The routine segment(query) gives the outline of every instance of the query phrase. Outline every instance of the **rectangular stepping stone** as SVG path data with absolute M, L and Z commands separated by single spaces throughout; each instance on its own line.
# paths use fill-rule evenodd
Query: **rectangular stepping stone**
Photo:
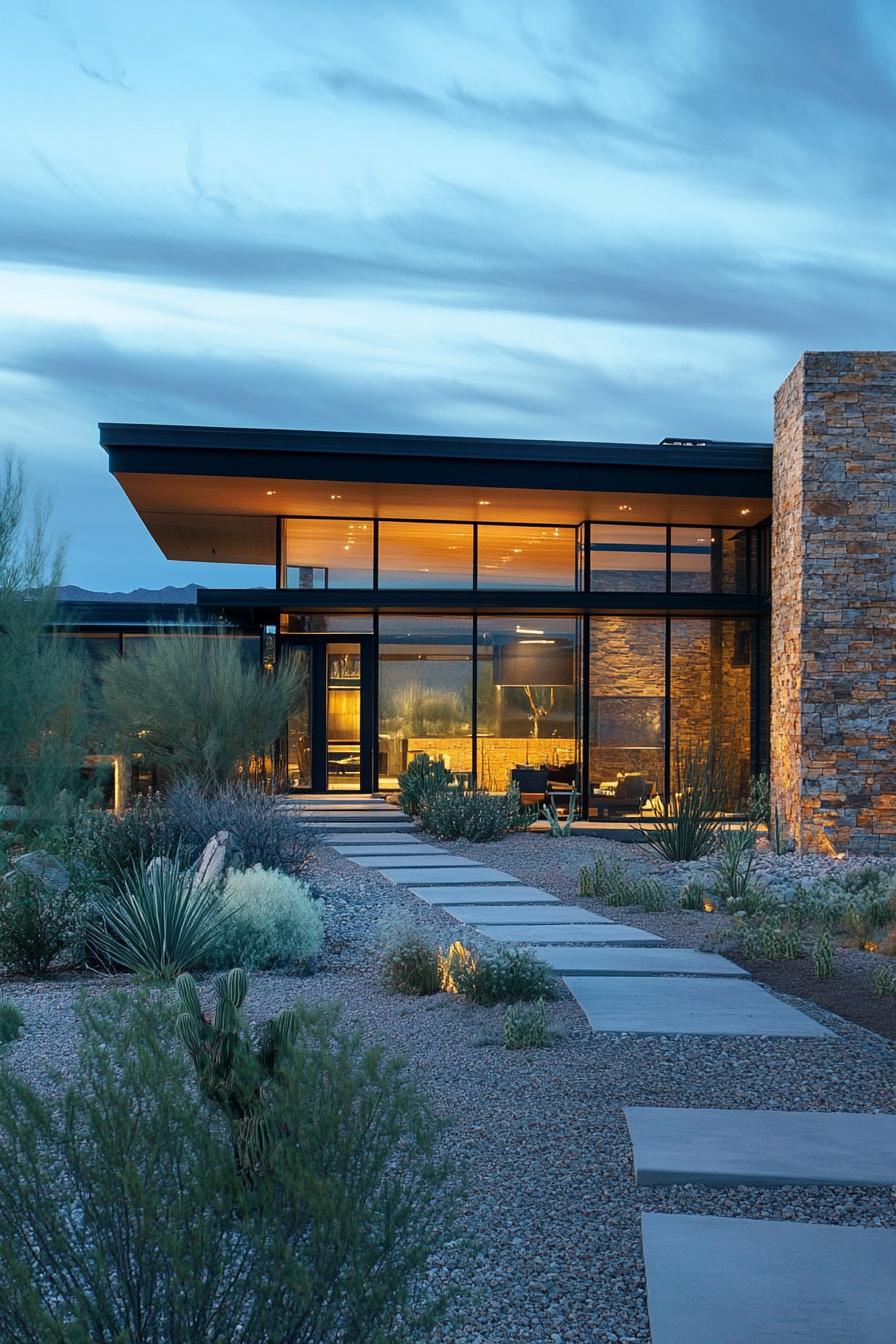
M 618 978 L 570 976 L 563 979 L 583 1009 L 594 1031 L 631 1033 L 641 1035 L 768 1036 L 827 1037 L 833 1033 L 812 1018 L 749 981 L 730 979 L 635 976 Z
M 540 892 L 540 900 L 554 904 L 524 906 L 517 904 L 483 910 L 482 906 L 474 903 L 445 905 L 444 912 L 463 922 L 477 923 L 483 921 L 492 924 L 511 924 L 523 922 L 533 926 L 552 926 L 544 932 L 553 932 L 553 926 L 562 925 L 568 928 L 581 928 L 607 924 L 611 921 L 602 916 L 578 907 L 561 904 L 557 898 Z M 519 896 L 519 888 L 513 891 L 514 899 Z M 566 933 L 563 928 L 558 933 Z
M 748 977 L 748 972 L 722 956 L 688 949 L 661 947 L 574 947 L 545 947 L 534 954 L 549 964 L 557 973 L 567 975 L 617 976 L 643 975 L 699 975 Z M 596 941 L 612 942 L 613 925 L 609 925 L 600 930 Z
M 484 935 L 501 941 L 525 944 L 561 944 L 568 941 L 568 932 L 576 925 L 534 926 L 522 923 L 516 925 L 488 923 L 489 916 L 483 915 L 483 921 L 475 926 Z M 611 948 L 616 945 L 648 949 L 662 945 L 664 941 L 661 937 L 630 926 L 619 925 L 609 922 L 584 926 L 588 934 L 587 941 L 591 946 Z M 576 975 L 590 975 L 594 972 L 576 971 Z M 588 950 L 569 948 L 569 953 Z
M 473 905 L 488 907 L 504 904 L 537 904 L 557 901 L 556 897 L 538 889 L 517 883 L 513 885 L 452 886 L 448 885 L 432 886 L 414 885 L 411 892 L 433 906 L 457 902 L 465 906 Z M 463 883 L 469 879 L 470 870 L 465 870 L 462 876 Z
M 414 883 L 418 885 L 436 885 L 453 883 L 476 884 L 517 884 L 519 880 L 492 868 L 476 865 L 469 867 L 455 869 L 447 865 L 427 869 L 423 867 L 411 868 L 390 868 L 386 859 L 379 871 L 391 880 L 400 883 Z
M 641 1216 L 652 1344 L 893 1344 L 896 1309 L 896 1230 L 742 1218 L 646 1213 Z
M 320 821 L 310 818 L 316 829 L 327 833 L 353 830 L 365 834 L 378 833 L 390 830 L 395 832 L 404 831 L 412 831 L 416 829 L 413 823 L 403 821 L 398 818 L 389 818 L 383 821 L 372 821 L 367 819 L 352 817 L 343 821 L 327 820 Z
M 440 866 L 444 868 L 464 868 L 479 867 L 476 861 L 459 856 L 447 855 L 443 852 L 434 849 L 432 853 L 421 852 L 427 847 L 421 846 L 412 849 L 409 854 L 391 854 L 387 857 L 363 856 L 359 857 L 351 856 L 354 862 L 363 867 L 377 867 L 402 868 L 415 866 L 427 869 Z
M 416 838 L 412 832 L 403 833 L 386 831 L 371 833 L 338 830 L 331 835 L 322 837 L 324 843 L 329 843 L 341 845 L 352 844 L 377 844 L 414 843 Z
M 435 846 L 425 844 L 415 838 L 410 838 L 383 844 L 364 842 L 346 845 L 340 844 L 331 846 L 338 853 L 348 858 L 377 857 L 382 861 L 386 858 L 397 856 L 403 858 L 415 855 L 436 855 L 444 853 Z
M 633 1145 L 636 1182 L 640 1185 L 699 1183 L 710 1186 L 845 1185 L 896 1186 L 896 1115 L 781 1111 L 635 1107 L 624 1109 Z

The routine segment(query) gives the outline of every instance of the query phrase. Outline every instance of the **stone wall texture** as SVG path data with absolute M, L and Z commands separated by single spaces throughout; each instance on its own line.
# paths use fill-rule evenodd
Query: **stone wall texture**
M 896 853 L 896 352 L 806 353 L 776 394 L 773 487 L 771 672 L 771 763 L 773 803 L 798 848 L 877 853 Z

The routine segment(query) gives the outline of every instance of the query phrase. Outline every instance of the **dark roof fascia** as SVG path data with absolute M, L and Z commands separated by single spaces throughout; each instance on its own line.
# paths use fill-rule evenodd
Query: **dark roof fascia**
M 367 434 L 100 423 L 100 442 L 109 455 L 110 472 L 295 479 L 333 479 L 420 484 L 458 484 L 458 464 L 463 463 L 463 483 L 479 486 L 517 485 L 545 489 L 625 489 L 657 492 L 771 496 L 771 444 L 708 443 L 704 445 L 629 444 L 449 436 Z M 513 465 L 513 481 L 507 478 L 507 466 Z
M 684 616 L 722 615 L 759 616 L 770 612 L 770 600 L 753 595 L 617 593 L 516 590 L 475 591 L 465 590 L 373 590 L 219 589 L 204 588 L 197 598 L 199 608 L 240 616 L 250 611 L 260 623 L 271 622 L 273 615 L 285 610 L 304 613 L 381 614 L 481 613 L 506 614 L 670 614 Z
M 58 631 L 100 631 L 108 628 L 110 633 L 122 629 L 145 630 L 155 626 L 175 627 L 184 622 L 212 627 L 222 624 L 220 616 L 206 612 L 193 604 L 181 604 L 122 603 L 99 601 L 61 601 L 58 605 L 58 618 L 52 627 Z

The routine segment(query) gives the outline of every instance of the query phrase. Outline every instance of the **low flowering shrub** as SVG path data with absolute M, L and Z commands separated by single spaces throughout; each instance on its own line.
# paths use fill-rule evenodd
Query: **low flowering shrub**
M 551 1044 L 547 1025 L 544 1001 L 540 999 L 532 1004 L 509 1004 L 502 1017 L 502 1038 L 505 1048 L 512 1049 L 544 1048 Z
M 72 887 L 61 889 L 41 882 L 25 873 L 12 872 L 0 880 L 0 964 L 13 973 L 36 977 L 45 975 L 66 954 L 76 949 L 80 956 L 83 902 Z
M 307 884 L 280 871 L 257 868 L 228 874 L 218 898 L 218 918 L 214 935 L 204 965 L 220 968 L 237 965 L 252 970 L 263 970 L 281 966 L 306 964 L 316 958 L 323 942 L 323 925 L 318 903 L 312 899 Z
M 504 794 L 490 794 L 484 791 L 457 786 L 435 791 L 421 799 L 419 807 L 419 821 L 424 830 L 438 838 L 447 840 L 462 838 L 475 842 L 483 842 L 502 838 L 509 831 L 528 824 L 530 819 L 523 814 L 517 786 L 513 783 Z
M 448 971 L 452 987 L 471 1001 L 483 1006 L 524 1001 L 551 1000 L 556 998 L 555 980 L 550 967 L 527 951 L 512 947 L 501 947 L 487 951 L 470 950 L 456 943 L 448 955 Z
M 235 837 L 247 868 L 259 863 L 265 868 L 296 872 L 305 867 L 317 842 L 317 833 L 312 823 L 296 809 L 285 810 L 274 796 L 246 782 L 230 782 L 203 788 L 196 780 L 184 780 L 173 785 L 164 797 L 164 811 L 171 829 L 177 834 L 183 851 L 193 857 L 200 853 L 210 837 L 221 831 L 227 831 Z
M 395 993 L 413 996 L 428 996 L 441 992 L 445 987 L 444 979 L 443 956 L 438 946 L 421 932 L 413 929 L 407 929 L 388 939 L 382 951 L 383 976 L 387 987 Z

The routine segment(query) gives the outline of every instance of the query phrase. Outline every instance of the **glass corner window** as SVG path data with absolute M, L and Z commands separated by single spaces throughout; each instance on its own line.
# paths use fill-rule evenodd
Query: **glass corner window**
M 282 524 L 282 545 L 283 563 L 282 586 L 295 589 L 368 588 L 373 587 L 373 547 L 374 525 L 372 519 L 318 518 L 285 518 Z

